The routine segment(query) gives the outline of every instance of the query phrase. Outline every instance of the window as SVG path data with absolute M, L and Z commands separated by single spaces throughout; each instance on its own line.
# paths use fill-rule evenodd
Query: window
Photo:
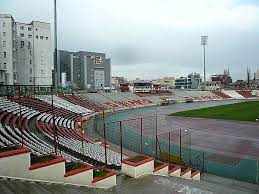
M 17 75 L 15 73 L 14 75 L 14 79 L 16 80 L 17 79 Z
M 31 47 L 31 42 L 28 42 L 28 49 L 32 48 Z
M 32 55 L 32 51 L 30 51 L 30 57 Z
M 32 78 L 31 77 L 29 81 L 32 82 Z
M 48 37 L 44 38 L 47 40 L 48 40 Z
M 6 69 L 6 63 L 4 63 L 4 69 Z
M 20 33 L 20 37 L 24 37 L 24 34 L 22 33 Z
M 24 30 L 24 26 L 20 26 L 20 29 L 23 30 Z
M 6 36 L 6 32 L 3 32 L 3 36 Z
M 30 74 L 32 74 L 32 68 L 30 68 Z
M 37 27 L 36 30 L 37 31 L 38 31 Z
M 32 64 L 32 60 L 30 58 L 30 64 Z
M 42 36 L 40 36 L 40 38 L 42 41 L 44 37 Z
M 21 48 L 25 47 L 24 46 L 24 41 L 21 41 Z
M 4 58 L 8 57 L 7 56 L 7 53 L 5 51 L 4 53 Z
M 6 27 L 6 23 L 4 21 L 3 23 L 3 27 Z
M 3 41 L 3 47 L 6 47 L 6 41 Z
M 32 35 L 30 34 L 28 34 L 28 38 L 32 38 Z
M 38 36 L 36 36 L 36 39 L 38 39 Z
M 44 75 L 45 74 L 44 70 L 41 70 L 41 74 Z
M 30 27 L 28 27 L 28 31 L 32 31 L 32 28 Z

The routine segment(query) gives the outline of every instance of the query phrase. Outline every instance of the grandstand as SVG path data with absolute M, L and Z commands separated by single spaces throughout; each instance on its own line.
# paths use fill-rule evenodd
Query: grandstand
M 229 96 L 234 99 L 245 99 L 245 97 L 241 95 L 237 92 L 234 90 L 222 90 L 222 91 L 225 95 Z
M 237 93 L 248 99 L 249 98 L 255 98 L 256 96 L 252 94 L 250 90 L 236 90 Z
M 103 113 L 101 111 L 118 111 L 122 109 L 130 110 L 135 108 L 149 106 L 161 103 L 163 99 L 171 99 L 180 102 L 186 102 L 186 99 L 192 99 L 196 101 L 222 100 L 226 98 L 239 99 L 255 98 L 255 91 L 252 95 L 251 91 L 225 91 L 213 93 L 208 91 L 188 91 L 176 90 L 170 93 L 153 94 L 149 93 L 141 94 L 136 94 L 131 92 L 119 93 L 88 93 L 72 94 L 46 95 L 0 97 L 0 146 L 5 149 L 6 147 L 16 145 L 22 145 L 30 149 L 31 157 L 39 157 L 53 155 L 57 157 L 62 157 L 66 163 L 75 163 L 82 162 L 86 165 L 99 168 L 105 164 L 106 168 L 119 170 L 122 168 L 123 162 L 129 164 L 126 160 L 129 160 L 129 155 L 121 146 L 121 150 L 115 149 L 112 145 L 113 142 L 107 142 L 111 139 L 111 134 L 104 131 L 99 140 L 90 136 L 82 130 L 82 123 L 91 119 L 94 115 Z M 179 177 L 197 180 L 197 174 L 198 170 L 191 168 L 184 163 L 172 165 L 167 169 L 163 171 L 163 175 L 170 176 L 174 176 L 172 169 L 179 170 Z M 147 174 L 161 173 L 154 168 Z M 149 128 L 151 132 L 152 127 L 144 123 L 142 128 Z M 128 133 L 123 139 L 124 143 L 127 142 Z M 96 186 L 95 181 L 92 179 L 91 186 Z M 149 138 L 146 143 L 151 145 Z M 128 131 L 133 130 L 129 127 Z M 138 145 L 131 146 L 136 148 Z M 163 164 L 163 168 L 167 166 Z M 108 131 L 111 128 L 107 127 Z M 112 173 L 111 176 L 116 176 Z

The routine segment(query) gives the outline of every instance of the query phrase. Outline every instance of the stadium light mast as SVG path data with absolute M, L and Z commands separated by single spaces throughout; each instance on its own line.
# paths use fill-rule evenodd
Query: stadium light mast
M 54 80 L 54 84 L 55 90 L 58 86 L 58 75 L 57 68 L 58 70 L 57 65 L 57 5 L 56 0 L 54 0 L 54 78 L 53 82 Z
M 207 44 L 208 36 L 204 35 L 202 36 L 201 37 L 201 44 L 203 47 L 203 56 L 204 70 L 204 90 L 206 90 L 206 57 L 205 52 L 206 54 L 205 49 Z

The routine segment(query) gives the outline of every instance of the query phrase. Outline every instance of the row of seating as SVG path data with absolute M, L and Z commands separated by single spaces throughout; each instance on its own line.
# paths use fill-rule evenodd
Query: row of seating
M 63 95 L 59 95 L 59 97 L 74 104 L 76 104 L 91 110 L 97 112 L 101 111 L 105 108 L 103 107 L 102 106 L 95 103 L 89 99 L 83 97 L 79 95 L 73 94 L 65 94 Z
M 222 92 L 227 95 L 234 99 L 245 99 L 245 97 L 241 95 L 237 92 L 234 90 L 223 90 L 220 92 Z
M 92 113 L 93 111 L 84 107 L 77 105 L 58 97 L 59 96 L 53 95 L 53 104 L 54 106 L 59 108 L 63 108 L 78 114 L 86 115 Z M 36 98 L 41 100 L 47 103 L 52 104 L 52 96 L 50 95 L 37 95 Z
M 52 107 L 49 101 L 47 101 L 48 97 L 37 96 L 36 98 L 32 97 L 24 96 L 20 98 L 12 97 L 3 101 L 6 102 L 1 104 L 3 109 L 3 117 L 5 121 L 5 128 L 3 128 L 6 135 L 7 139 L 1 136 L 1 145 L 14 144 L 21 143 L 23 140 L 25 145 L 32 149 L 33 153 L 36 155 L 48 154 L 54 152 L 54 148 L 46 142 L 42 140 L 30 131 L 29 122 L 31 119 L 35 118 L 35 126 L 38 131 L 39 132 L 53 141 L 54 127 L 55 126 L 58 137 L 58 142 L 65 147 L 78 153 L 81 153 L 79 148 L 83 140 L 84 150 L 83 155 L 87 156 L 97 161 L 104 163 L 104 148 L 102 145 L 98 145 L 88 142 L 88 139 L 78 133 L 75 129 L 76 122 L 81 118 L 81 115 L 77 114 L 79 111 L 71 111 L 66 108 L 66 100 L 60 97 L 54 97 L 56 106 Z M 107 161 L 108 165 L 121 166 L 120 154 L 107 148 Z M 77 101 L 67 103 L 70 107 L 76 108 L 76 106 L 84 107 L 82 100 L 76 97 Z M 76 158 L 65 153 L 63 153 L 69 161 L 74 161 Z M 146 103 L 145 101 L 141 102 L 137 101 L 133 101 L 132 103 Z M 21 117 L 18 115 L 20 111 L 21 106 Z M 71 94 L 70 98 L 77 96 Z M 76 102 L 81 102 L 79 106 Z M 81 113 L 83 109 L 80 109 Z M 126 156 L 122 157 L 126 159 Z M 55 125 L 52 123 L 55 122 Z M 20 107 L 18 103 L 20 103 Z
M 105 148 L 102 146 L 84 141 L 81 140 L 68 138 L 64 136 L 60 136 L 59 139 L 59 144 L 67 148 L 85 156 L 87 156 L 95 160 L 100 162 L 105 163 Z M 107 164 L 110 165 L 120 166 L 121 164 L 120 154 L 109 149 L 107 149 Z M 51 135 L 48 133 L 44 133 L 46 136 L 53 140 L 54 139 L 53 135 Z M 122 159 L 126 159 L 127 158 L 124 154 Z
M 237 93 L 241 95 L 245 98 L 255 98 L 256 96 L 252 94 L 253 93 L 249 90 L 236 90 Z
M 31 149 L 33 154 L 36 155 L 44 155 L 54 153 L 54 149 L 53 146 L 47 143 L 38 137 L 33 133 L 25 129 L 29 127 L 28 124 L 28 119 L 26 119 L 22 114 L 22 125 L 20 128 L 16 127 L 18 122 L 20 117 L 12 113 L 8 113 L 8 112 L 1 109 L 0 124 L 0 145 L 2 146 L 6 146 L 16 144 L 20 144 L 22 143 Z M 78 161 L 78 159 L 66 153 L 62 152 L 61 151 L 61 155 L 63 155 L 67 160 L 68 161 Z M 31 114 L 34 114 L 33 110 Z
M 113 107 L 130 107 L 135 106 L 146 105 L 150 104 L 150 101 L 148 100 L 130 100 L 126 101 L 120 101 L 112 102 L 104 103 L 107 105 Z
M 75 121 L 71 123 L 71 128 L 77 128 L 77 122 L 80 122 L 82 119 L 82 115 L 80 114 L 75 113 L 70 110 L 64 109 L 65 108 L 52 107 L 51 104 L 48 103 L 32 97 L 25 96 L 20 99 L 19 99 L 15 97 L 10 98 L 10 100 L 14 101 L 23 105 L 29 107 L 42 113 L 47 113 L 57 115 L 60 117 L 64 118 L 64 119 L 73 121 Z

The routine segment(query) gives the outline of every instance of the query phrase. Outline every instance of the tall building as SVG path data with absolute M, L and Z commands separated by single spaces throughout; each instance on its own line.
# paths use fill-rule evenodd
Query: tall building
M 15 83 L 17 83 L 16 64 L 16 25 L 14 20 L 12 16 L 10 15 L 0 14 L 0 84 L 3 84 L 12 85 Z
M 106 59 L 105 53 L 85 52 L 87 51 L 72 52 L 61 50 L 59 50 L 58 55 L 58 83 L 60 86 L 61 80 L 61 74 L 66 73 L 67 82 L 70 86 L 74 86 L 83 89 L 98 90 L 111 89 L 111 69 L 110 58 Z
M 4 68 L 6 65 L 6 72 L 1 74 L 5 81 L 0 82 L 4 84 L 38 85 L 52 85 L 52 70 L 53 66 L 51 40 L 51 32 L 50 25 L 51 24 L 37 21 L 33 21 L 29 24 L 17 22 L 15 22 L 11 15 L 5 15 L 1 14 L 0 17 L 0 50 L 2 59 L 1 61 Z

